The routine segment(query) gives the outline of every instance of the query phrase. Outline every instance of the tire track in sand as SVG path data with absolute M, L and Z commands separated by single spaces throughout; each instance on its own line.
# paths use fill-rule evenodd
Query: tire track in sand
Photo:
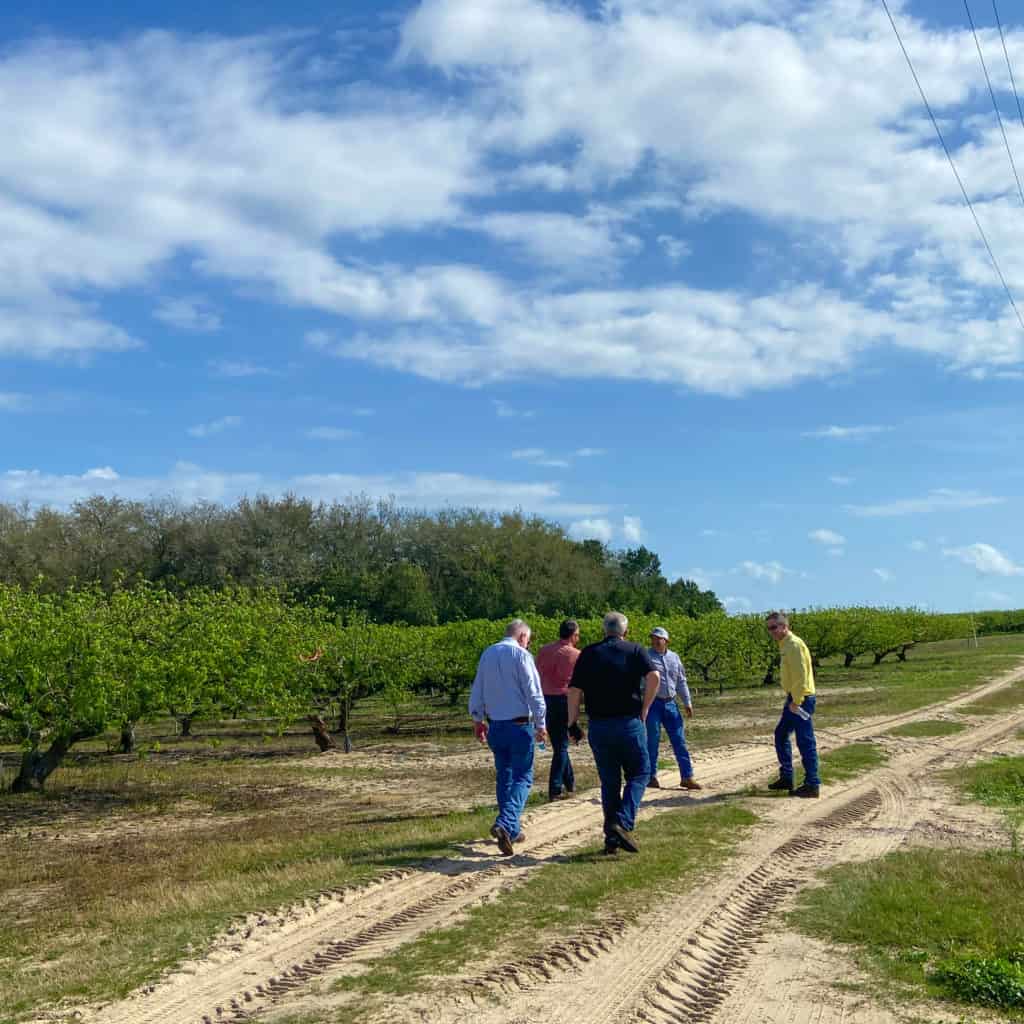
M 495 861 L 490 843 L 466 844 L 459 855 L 406 871 L 392 872 L 381 881 L 330 895 L 326 902 L 289 909 L 275 918 L 273 925 L 241 939 L 222 940 L 206 959 L 183 967 L 161 982 L 100 1011 L 94 1018 L 98 1024 L 195 1024 L 206 1021 L 244 1019 L 340 966 L 373 958 L 456 916 L 460 910 L 520 879 L 546 859 L 575 849 L 598 834 L 601 817 L 597 796 L 540 807 L 527 821 L 529 839 L 514 858 Z M 957 699 L 902 714 L 860 722 L 832 732 L 825 749 L 869 736 L 883 730 L 982 697 L 1024 676 L 1024 668 L 990 682 Z M 774 765 L 774 755 L 760 744 L 713 761 L 703 777 L 711 787 L 760 775 Z M 644 816 L 691 802 L 693 797 L 669 790 L 651 792 L 645 799 Z M 603 947 L 616 942 L 619 930 L 608 924 L 608 938 L 589 942 L 598 960 Z M 583 935 L 577 947 L 586 951 L 588 936 Z M 729 893 L 719 893 L 721 903 Z

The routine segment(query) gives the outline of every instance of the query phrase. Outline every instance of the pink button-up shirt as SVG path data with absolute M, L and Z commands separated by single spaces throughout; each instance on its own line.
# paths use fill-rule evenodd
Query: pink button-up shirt
M 541 678 L 543 694 L 547 696 L 565 696 L 577 660 L 581 652 L 572 645 L 569 639 L 561 639 L 540 648 L 535 660 L 536 666 Z

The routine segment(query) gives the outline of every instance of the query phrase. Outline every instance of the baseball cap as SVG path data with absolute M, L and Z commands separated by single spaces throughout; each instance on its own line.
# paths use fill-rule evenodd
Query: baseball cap
M 659 626 L 651 630 L 650 636 L 666 639 L 669 639 L 669 634 L 667 630 Z

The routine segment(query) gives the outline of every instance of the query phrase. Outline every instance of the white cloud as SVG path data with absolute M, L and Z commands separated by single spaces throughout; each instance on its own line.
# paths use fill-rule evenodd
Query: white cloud
M 245 361 L 221 360 L 211 360 L 208 364 L 212 373 L 218 376 L 233 378 L 242 378 L 258 376 L 275 376 L 278 372 L 266 367 Z
M 577 540 L 595 539 L 607 544 L 611 542 L 614 532 L 613 524 L 607 518 L 589 518 L 573 522 L 569 528 L 569 535 Z
M 827 550 L 828 555 L 832 557 L 843 557 L 845 554 L 845 548 L 841 547 L 834 547 Z
M 741 596 L 726 596 L 721 599 L 723 606 L 729 614 L 741 615 L 749 612 L 753 607 L 752 603 L 748 598 Z
M 0 392 L 0 412 L 18 412 L 25 411 L 29 408 L 30 402 L 29 396 L 25 394 L 13 392 Z
M 276 496 L 290 493 L 328 502 L 363 495 L 373 498 L 393 498 L 402 505 L 420 508 L 459 507 L 470 506 L 490 510 L 521 508 L 525 511 L 553 517 L 600 517 L 607 511 L 604 505 L 567 501 L 554 483 L 509 482 L 450 472 L 413 472 L 379 476 L 341 473 L 305 474 L 278 478 L 258 473 L 209 470 L 189 462 L 178 462 L 165 477 L 124 477 L 108 466 L 91 469 L 81 474 L 51 474 L 38 470 L 11 469 L 0 474 L 0 501 L 65 506 L 95 494 L 116 495 L 133 500 L 172 495 L 185 502 L 200 500 L 229 502 L 246 495 L 266 494 Z
M 197 438 L 205 438 L 219 434 L 229 429 L 237 427 L 242 423 L 241 417 L 234 415 L 228 415 L 207 423 L 198 424 L 188 428 L 187 433 L 191 436 Z
M 1024 567 L 1018 565 L 992 545 L 986 543 L 978 542 L 967 546 L 956 548 L 943 548 L 943 556 L 955 558 L 972 567 L 980 574 L 1006 577 L 1024 575 Z
M 560 213 L 494 213 L 483 216 L 477 223 L 477 229 L 520 250 L 529 261 L 589 277 L 607 274 L 615 270 L 618 264 L 621 250 L 637 247 L 635 239 L 621 231 L 618 217 L 613 216 L 606 210 L 593 209 L 583 217 Z
M 310 439 L 332 441 L 339 441 L 348 440 L 358 435 L 358 432 L 350 429 L 324 426 L 312 428 L 306 431 L 306 437 Z
M 808 535 L 811 540 L 817 543 L 828 546 L 835 547 L 845 545 L 846 541 L 844 536 L 832 530 L 822 528 L 811 531 Z
M 893 574 L 888 570 L 884 568 L 875 568 L 871 571 L 883 582 L 890 582 L 893 578 Z
M 779 583 L 786 574 L 792 572 L 777 561 L 773 561 L 763 564 L 748 560 L 740 563 L 738 570 L 757 580 L 766 580 L 773 584 Z
M 977 592 L 978 603 L 996 608 L 1011 608 L 1015 606 L 1016 602 L 1012 596 L 1000 591 L 988 590 Z
M 603 456 L 607 454 L 607 450 L 602 448 L 583 447 L 576 450 L 573 454 L 577 457 L 583 458 Z
M 692 251 L 690 244 L 684 240 L 667 234 L 662 234 L 657 236 L 656 242 L 661 246 L 665 253 L 668 260 L 673 263 L 678 263 L 684 258 L 690 255 Z
M 172 326 L 191 332 L 212 332 L 218 330 L 221 325 L 220 315 L 209 308 L 203 300 L 195 298 L 164 299 L 154 312 L 156 318 Z
M 927 545 L 923 540 L 915 539 L 909 543 L 908 548 L 913 551 L 920 552 L 927 550 Z
M 699 567 L 695 567 L 687 571 L 667 577 L 673 580 L 679 577 L 693 581 L 700 589 L 705 590 L 712 589 L 712 580 L 717 574 L 712 571 L 703 569 Z
M 525 448 L 513 450 L 510 454 L 512 458 L 528 461 L 535 466 L 549 468 L 568 468 L 570 464 L 568 460 L 549 456 L 543 448 Z
M 445 73 L 458 92 L 322 81 L 323 70 L 348 52 L 295 34 L 234 39 L 152 32 L 103 44 L 46 41 L 7 47 L 0 62 L 0 236 L 0 353 L 55 358 L 138 347 L 142 342 L 96 312 L 102 297 L 145 287 L 182 256 L 204 289 L 212 277 L 273 301 L 351 318 L 357 330 L 324 344 L 325 351 L 468 386 L 533 371 L 573 377 L 657 380 L 721 394 L 743 394 L 843 372 L 881 346 L 925 354 L 961 373 L 1019 375 L 1024 344 L 936 148 L 913 83 L 893 53 L 891 29 L 878 7 L 856 0 L 604 4 L 598 10 L 535 0 L 424 0 L 403 23 L 399 58 Z M 786 236 L 779 246 L 839 267 L 835 286 L 758 284 L 732 290 L 655 285 L 614 290 L 593 283 L 642 242 L 678 256 L 686 242 L 665 219 L 644 223 L 649 209 L 679 212 L 681 225 L 736 212 Z M 985 84 L 966 34 L 907 17 L 903 26 L 931 99 L 951 125 L 959 165 L 1013 290 L 1024 290 L 1024 265 L 997 126 L 972 101 Z M 559 270 L 526 283 L 480 266 L 448 265 L 449 232 L 470 230 Z M 409 266 L 349 256 L 360 242 L 395 230 L 420 232 Z M 531 209 L 522 187 L 553 189 L 566 209 Z M 1011 28 L 1006 41 L 1013 60 L 1024 60 L 1021 31 Z M 863 427 L 836 427 L 821 436 L 855 440 Z M 209 316 L 171 309 L 184 323 L 211 326 Z M 814 274 L 795 266 L 781 279 L 798 282 Z M 614 188 L 616 213 L 599 203 Z
M 496 415 L 500 418 L 533 418 L 535 415 L 535 410 L 523 409 L 502 400 L 492 400 Z
M 838 486 L 848 486 L 854 482 L 854 478 L 849 476 L 836 474 L 829 477 L 830 482 Z
M 974 491 L 963 491 L 945 488 L 931 490 L 924 498 L 902 499 L 871 505 L 846 505 L 846 510 L 857 516 L 866 517 L 892 517 L 930 512 L 938 510 L 955 510 L 982 507 L 1002 503 L 1004 498 L 984 494 Z
M 892 427 L 876 425 L 842 426 L 831 425 L 812 431 L 804 432 L 801 436 L 809 438 L 821 438 L 845 440 L 863 440 L 871 436 L 890 431 Z
M 643 530 L 641 518 L 633 516 L 624 516 L 622 524 L 622 535 L 625 542 L 633 544 L 638 543 L 643 539 Z

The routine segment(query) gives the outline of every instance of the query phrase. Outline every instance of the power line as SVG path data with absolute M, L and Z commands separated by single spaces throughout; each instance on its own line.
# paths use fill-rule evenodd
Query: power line
M 1024 206 L 1024 193 L 1008 141 L 1000 110 L 997 102 L 974 22 L 969 6 L 968 0 L 964 0 L 964 5 L 972 32 L 983 71 L 1002 136 L 1011 167 L 1018 189 L 1022 204 Z
M 925 107 L 944 152 L 994 268 L 1022 330 L 1024 330 L 1024 321 L 1013 297 L 958 171 L 912 62 L 898 30 L 886 0 L 881 1 Z
M 1022 109 L 1021 101 L 1017 91 L 1012 68 L 1000 19 L 998 9 L 996 4 L 996 0 L 992 0 L 992 4 L 1006 62 L 1011 84 L 1017 107 L 1022 127 L 1024 127 L 1024 109 Z

